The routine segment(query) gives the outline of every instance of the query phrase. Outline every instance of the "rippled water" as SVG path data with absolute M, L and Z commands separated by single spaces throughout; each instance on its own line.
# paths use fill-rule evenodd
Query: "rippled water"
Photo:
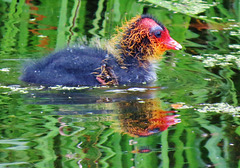
M 240 59 L 239 0 L 227 1 L 157 1 L 153 0 L 141 1 L 126 0 L 120 1 L 113 0 L 107 1 L 102 0 L 96 1 L 70 1 L 64 0 L 51 2 L 43 0 L 33 1 L 0 1 L 1 12 L 0 17 L 0 105 L 1 110 L 0 143 L 0 167 L 100 167 L 146 168 L 151 167 L 213 167 L 226 168 L 239 167 L 240 148 L 239 144 L 240 136 L 239 117 L 240 107 L 239 103 L 240 79 L 239 75 Z M 109 39 L 115 31 L 115 27 L 130 18 L 143 13 L 151 14 L 164 23 L 170 31 L 171 36 L 184 46 L 184 51 L 168 51 L 163 60 L 159 63 L 158 80 L 154 87 L 95 87 L 91 88 L 83 87 L 67 87 L 59 86 L 47 88 L 43 86 L 31 86 L 18 80 L 23 65 L 30 60 L 39 58 L 54 50 L 78 43 L 87 43 L 97 37 Z

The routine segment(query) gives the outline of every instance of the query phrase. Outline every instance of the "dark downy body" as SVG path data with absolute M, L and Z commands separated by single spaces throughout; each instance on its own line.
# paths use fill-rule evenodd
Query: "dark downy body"
M 143 66 L 139 66 L 139 62 L 136 58 L 130 57 L 124 61 L 124 66 L 120 66 L 114 57 L 106 51 L 101 49 L 85 47 L 75 47 L 73 48 L 68 48 L 49 55 L 49 56 L 28 66 L 24 70 L 24 74 L 20 77 L 21 80 L 29 83 L 33 83 L 50 86 L 58 85 L 71 86 L 95 86 L 103 84 L 95 79 L 101 72 L 101 67 L 104 66 L 109 67 L 114 73 L 117 78 L 118 85 L 151 84 L 156 78 L 151 66 L 144 68 Z M 110 82 L 113 79 L 109 79 Z

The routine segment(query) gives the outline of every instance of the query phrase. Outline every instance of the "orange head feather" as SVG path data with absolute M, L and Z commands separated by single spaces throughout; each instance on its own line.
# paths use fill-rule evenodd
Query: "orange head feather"
M 115 46 L 118 46 L 118 52 L 120 56 L 120 60 L 126 57 L 130 56 L 136 58 L 143 63 L 150 60 L 155 59 L 159 59 L 162 54 L 167 50 L 173 49 L 174 50 L 179 50 L 183 47 L 180 44 L 171 38 L 167 29 L 160 23 L 156 21 L 156 20 L 149 16 L 141 15 L 143 16 L 138 16 L 132 19 L 120 28 L 118 33 L 112 41 L 121 41 Z

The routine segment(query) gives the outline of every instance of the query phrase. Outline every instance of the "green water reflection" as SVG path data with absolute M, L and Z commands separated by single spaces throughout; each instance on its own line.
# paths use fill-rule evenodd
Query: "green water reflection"
M 0 159 L 0 167 L 125 167 L 210 167 L 239 167 L 240 148 L 239 143 L 240 137 L 239 116 L 240 108 L 239 101 L 240 33 L 239 24 L 240 18 L 240 0 L 225 1 L 221 0 L 191 1 L 183 1 L 179 0 L 165 1 L 148 0 L 140 1 L 128 0 L 90 1 L 82 0 L 77 1 L 69 0 L 51 1 L 43 0 L 35 1 L 13 0 L 11 1 L 0 1 L 0 106 L 1 110 Z M 109 39 L 115 31 L 115 27 L 125 20 L 143 13 L 151 14 L 164 23 L 170 31 L 171 36 L 184 46 L 184 51 L 169 51 L 159 65 L 157 87 L 149 88 L 71 88 L 59 87 L 45 88 L 41 86 L 30 86 L 18 80 L 24 63 L 32 59 L 39 58 L 54 50 L 60 49 L 68 45 L 73 45 L 77 42 L 86 43 L 97 37 Z

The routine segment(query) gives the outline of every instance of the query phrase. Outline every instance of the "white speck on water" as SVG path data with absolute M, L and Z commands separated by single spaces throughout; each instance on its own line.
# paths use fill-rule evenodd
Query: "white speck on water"
M 46 38 L 47 36 L 42 35 L 38 35 L 38 37 L 42 38 Z
M 134 92 L 139 91 L 140 92 L 144 92 L 148 89 L 146 88 L 129 88 L 128 91 L 133 91 Z
M 10 70 L 10 68 L 3 68 L 1 69 L 0 70 L 0 71 L 5 72 L 9 72 Z

